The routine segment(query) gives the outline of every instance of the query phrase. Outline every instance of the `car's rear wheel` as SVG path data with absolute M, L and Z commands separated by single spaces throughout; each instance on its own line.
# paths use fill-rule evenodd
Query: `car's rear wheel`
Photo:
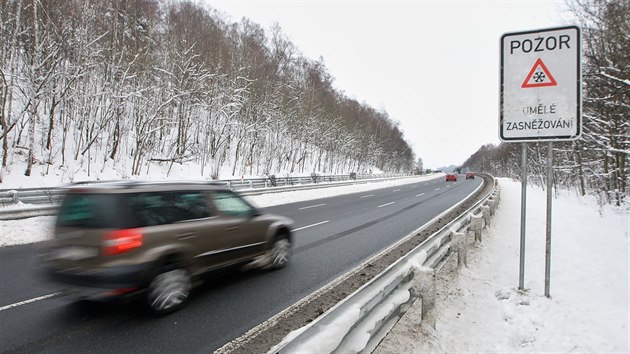
M 279 269 L 285 267 L 289 261 L 291 254 L 291 241 L 287 235 L 279 235 L 275 240 L 270 251 L 270 269 Z
M 192 285 L 190 275 L 185 269 L 177 267 L 169 267 L 162 271 L 153 278 L 147 290 L 147 300 L 150 310 L 157 315 L 165 315 L 173 312 L 181 308 L 186 302 L 190 293 Z

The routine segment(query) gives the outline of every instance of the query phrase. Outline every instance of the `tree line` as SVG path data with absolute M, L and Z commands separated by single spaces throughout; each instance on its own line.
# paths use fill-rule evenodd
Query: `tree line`
M 62 169 L 70 178 L 79 168 L 88 172 L 114 168 L 126 176 L 148 174 L 152 165 L 195 164 L 201 177 L 215 179 L 228 168 L 233 176 L 315 172 L 330 173 L 364 172 L 373 168 L 393 172 L 411 171 L 415 157 L 398 124 L 385 112 L 356 101 L 333 87 L 333 78 L 322 61 L 305 58 L 277 24 L 267 31 L 246 18 L 232 23 L 216 10 L 186 1 L 130 0 L 4 0 L 1 6 L 0 118 L 2 126 L 2 176 L 8 167 L 20 162 L 26 165 L 24 173 L 28 177 L 37 166 L 46 174 L 52 169 Z
M 630 44 L 630 0 L 575 0 L 569 3 L 571 11 L 582 30 L 583 99 L 582 104 L 582 137 L 576 141 L 553 143 L 554 179 L 555 185 L 577 189 L 582 196 L 588 193 L 596 194 L 601 201 L 621 205 L 629 196 L 630 165 L 628 161 L 630 154 Z M 463 164 L 462 168 L 488 172 L 498 176 L 519 177 L 521 172 L 521 145 L 512 143 L 502 143 L 498 146 L 484 145 Z M 548 146 L 544 143 L 528 143 L 528 174 L 532 182 L 542 185 L 546 184 Z

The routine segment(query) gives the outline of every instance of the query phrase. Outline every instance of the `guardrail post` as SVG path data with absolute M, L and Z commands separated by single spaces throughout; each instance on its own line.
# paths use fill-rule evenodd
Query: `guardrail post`
M 424 268 L 416 272 L 418 291 L 419 295 L 422 300 L 422 322 L 427 322 L 431 327 L 435 328 L 436 326 L 435 310 L 436 302 L 436 278 L 435 269 Z
M 495 196 L 496 204 L 496 205 L 497 210 L 499 205 L 500 199 L 500 190 L 496 190 L 494 196 Z
M 467 247 L 468 245 L 468 240 L 469 238 L 475 240 L 476 242 L 476 235 L 475 231 L 469 228 L 466 232 L 467 238 L 466 236 Z
M 499 194 L 495 192 L 489 200 L 489 203 L 491 210 L 493 216 L 498 208 L 499 202 Z
M 489 208 L 490 214 L 490 215 L 494 215 L 495 209 L 495 201 L 494 196 L 488 199 L 488 203 L 487 204 Z
M 458 258 L 457 264 L 459 270 L 463 265 L 467 267 L 467 254 L 468 248 L 466 238 L 466 233 L 454 232 L 453 237 L 457 246 Z
M 490 224 L 490 207 L 488 206 L 483 206 L 481 207 L 482 215 L 486 226 Z
M 475 241 L 481 242 L 482 240 L 482 230 L 484 226 L 484 220 L 482 215 L 474 215 L 472 216 L 471 217 L 471 222 L 470 229 L 474 232 L 475 236 Z

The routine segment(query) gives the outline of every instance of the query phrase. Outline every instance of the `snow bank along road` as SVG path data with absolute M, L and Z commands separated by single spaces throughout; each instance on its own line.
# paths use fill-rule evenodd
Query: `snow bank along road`
M 296 221 L 293 260 L 287 268 L 274 272 L 251 271 L 214 276 L 194 292 L 189 305 L 181 311 L 163 318 L 151 318 L 134 303 L 103 306 L 86 306 L 58 296 L 44 297 L 60 290 L 54 285 L 45 283 L 35 277 L 37 244 L 0 248 L 0 352 L 44 352 L 56 353 L 79 352 L 211 352 L 306 296 L 408 234 L 467 196 L 481 183 L 481 179 L 467 180 L 460 178 L 457 183 L 447 182 L 441 177 L 436 179 L 410 181 L 406 184 L 364 192 L 267 207 L 266 211 L 289 216 Z

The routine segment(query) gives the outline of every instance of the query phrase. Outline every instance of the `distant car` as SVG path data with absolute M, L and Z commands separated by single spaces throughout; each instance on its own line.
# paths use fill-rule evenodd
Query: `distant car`
M 457 175 L 453 173 L 450 173 L 446 175 L 446 182 L 451 181 L 457 181 Z
M 226 187 L 216 184 L 188 182 L 166 183 L 110 182 L 100 184 L 73 186 L 65 193 L 57 216 L 53 238 L 45 247 L 41 257 L 43 270 L 50 279 L 66 285 L 70 293 L 81 299 L 98 300 L 115 299 L 140 294 L 144 295 L 149 309 L 160 316 L 177 310 L 187 301 L 193 284 L 203 273 L 231 266 L 257 267 L 275 269 L 284 267 L 288 263 L 291 251 L 293 221 L 289 218 L 263 213 Z
M 475 178 L 475 174 L 471 172 L 467 173 L 466 172 L 465 178 L 468 179 L 473 179 Z

